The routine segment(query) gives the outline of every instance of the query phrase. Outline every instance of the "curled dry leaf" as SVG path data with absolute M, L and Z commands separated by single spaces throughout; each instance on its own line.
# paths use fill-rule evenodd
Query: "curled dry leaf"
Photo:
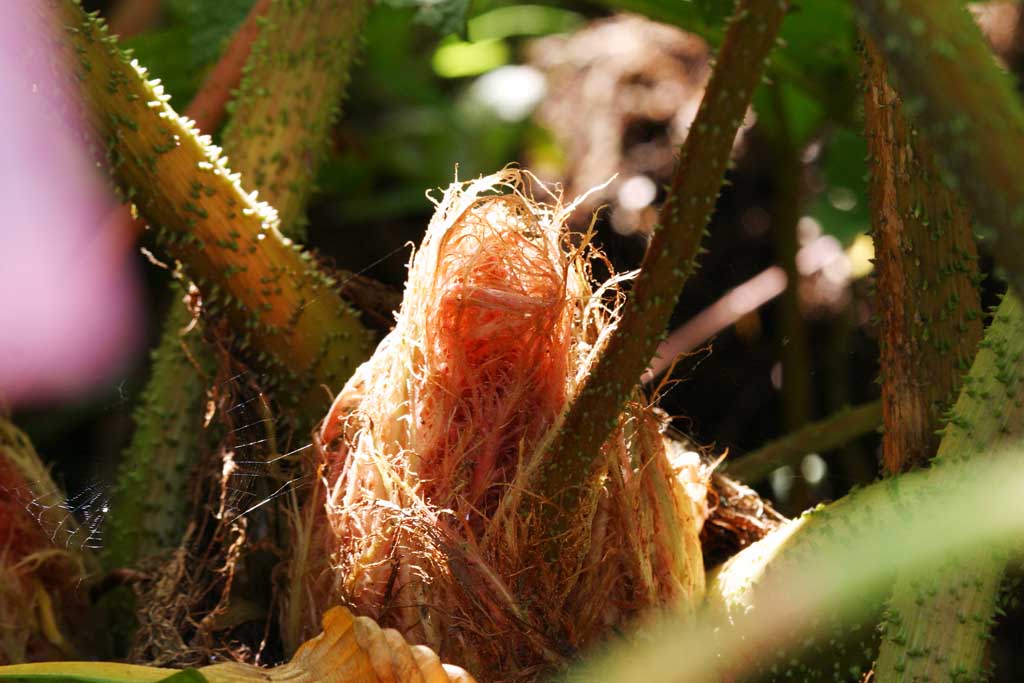
M 287 681 L 291 683 L 475 683 L 473 677 L 459 667 L 442 663 L 433 651 L 423 645 L 411 645 L 394 629 L 383 629 L 368 617 L 355 617 L 345 607 L 334 607 L 326 612 L 323 618 L 323 632 L 302 645 L 289 663 L 268 670 L 239 663 L 226 663 L 205 667 L 199 670 L 210 683 L 248 683 L 258 681 Z

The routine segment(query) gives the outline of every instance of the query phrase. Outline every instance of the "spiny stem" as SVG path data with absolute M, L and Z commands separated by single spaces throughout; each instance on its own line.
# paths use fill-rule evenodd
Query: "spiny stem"
M 292 237 L 312 185 L 315 168 L 308 165 L 309 159 L 320 159 L 309 147 L 324 148 L 329 130 L 327 123 L 338 104 L 351 60 L 361 27 L 365 3 L 326 2 L 301 10 L 289 2 L 258 0 L 232 42 L 208 81 L 217 84 L 210 96 L 199 95 L 190 107 L 209 115 L 224 108 L 213 100 L 226 95 L 230 72 L 240 75 L 245 61 L 246 79 L 232 108 L 235 112 L 225 136 L 225 151 L 232 155 L 234 168 L 249 178 L 266 178 L 259 170 L 266 159 L 276 159 L 278 185 L 272 187 L 271 200 L 285 199 L 285 193 L 298 194 L 301 201 L 286 202 L 290 212 L 283 216 L 283 231 Z M 126 566 L 178 543 L 188 507 L 186 488 L 200 450 L 204 390 L 214 369 L 213 355 L 199 330 L 186 341 L 180 333 L 192 320 L 187 308 L 176 300 L 168 314 L 159 347 L 153 354 L 152 374 L 136 416 L 136 432 L 124 458 L 115 494 L 111 537 L 106 555 L 109 566 Z M 272 85 L 286 78 L 296 93 L 275 91 L 273 99 L 262 93 L 263 84 Z M 302 115 L 285 116 L 286 106 L 299 104 L 299 89 L 306 95 L 301 101 Z M 245 131 L 255 127 L 263 133 L 263 141 L 230 131 Z M 324 74 L 331 74 L 327 87 L 313 87 Z M 260 154 L 235 154 L 256 146 Z M 315 420 L 319 415 L 305 415 L 307 421 Z M 321 122 L 312 126 L 313 117 Z
M 942 178 L 950 188 L 964 196 L 978 222 L 994 230 L 997 237 L 993 252 L 1016 290 L 1024 293 L 1024 167 L 1020 162 L 1024 148 L 1024 114 L 1009 76 L 998 67 L 988 46 L 961 0 L 855 0 L 859 21 L 884 56 L 896 90 L 903 98 L 902 110 L 925 137 L 945 173 Z
M 784 0 L 739 0 L 710 81 L 676 167 L 669 196 L 660 210 L 659 220 L 619 326 L 566 416 L 541 466 L 536 493 L 543 502 L 540 512 L 541 528 L 553 538 L 548 556 L 557 557 L 563 553 L 565 540 L 560 537 L 574 527 L 577 515 L 592 495 L 593 483 L 601 468 L 601 448 L 618 423 L 619 414 L 663 337 L 673 307 L 689 274 L 694 270 L 700 242 L 716 201 L 736 135 L 763 74 L 788 5 Z
M 185 111 L 183 116 L 193 120 L 196 128 L 208 134 L 213 134 L 223 121 L 231 91 L 238 83 L 241 78 L 242 69 L 258 30 L 257 20 L 266 10 L 269 0 L 258 0 L 253 6 L 243 25 L 236 31 L 224 53 L 208 74 Z M 133 217 L 130 205 L 121 205 L 111 212 L 104 229 L 122 234 L 126 249 L 131 248 L 145 229 L 147 223 L 140 217 Z M 133 2 L 125 2 L 118 8 L 130 13 Z M 114 30 L 114 19 L 111 19 L 111 31 L 120 35 L 120 31 Z
M 879 683 L 894 681 L 946 680 L 971 681 L 983 679 L 985 672 L 985 652 L 990 634 L 1005 558 L 996 553 L 984 553 L 971 558 L 951 557 L 945 565 L 926 575 L 901 576 L 896 584 L 888 610 L 876 674 Z M 944 462 L 963 463 L 1019 439 L 1024 417 L 1024 317 L 1018 298 L 1007 294 L 997 310 L 945 427 L 933 470 Z M 946 481 L 945 487 L 957 487 L 957 481 Z
M 315 3 L 272 3 L 245 69 L 237 94 L 230 106 L 233 114 L 224 133 L 223 144 L 234 165 L 260 192 L 263 199 L 275 207 L 290 238 L 304 240 L 305 208 L 314 187 L 315 175 L 326 153 L 331 125 L 336 120 L 349 80 L 351 64 L 359 46 L 359 37 L 369 3 L 365 0 L 350 0 Z
M 107 539 L 103 554 L 104 564 L 111 568 L 134 566 L 140 560 L 177 546 L 186 524 L 190 503 L 187 490 L 194 464 L 199 460 L 203 438 L 203 414 L 204 392 L 208 381 L 192 363 L 199 361 L 212 376 L 215 364 L 199 330 L 184 338 L 181 333 L 192 322 L 192 315 L 183 303 L 174 300 L 165 320 L 159 346 L 151 353 L 151 373 L 134 416 L 135 430 L 131 442 L 123 455 L 112 497 Z M 180 294 L 180 288 L 173 286 L 173 290 Z M 193 352 L 186 353 L 186 344 Z
M 865 115 L 873 175 L 871 186 L 878 271 L 879 310 L 883 311 L 882 342 L 883 401 L 885 406 L 884 459 L 888 472 L 897 472 L 927 461 L 935 449 L 935 430 L 981 334 L 976 255 L 969 216 L 935 171 L 926 142 L 931 142 L 955 187 L 967 197 L 983 220 L 1005 220 L 1023 204 L 1006 192 L 1020 189 L 996 184 L 979 193 L 976 154 L 990 155 L 992 149 L 972 146 L 995 142 L 996 130 L 978 126 L 1002 125 L 1000 136 L 1018 131 L 997 143 L 1000 150 L 1013 149 L 1024 124 L 1015 97 L 996 68 L 976 28 L 962 9 L 931 1 L 925 9 L 935 14 L 927 18 L 914 16 L 913 2 L 901 9 L 904 20 L 867 40 Z M 927 576 L 900 576 L 882 623 L 884 634 L 875 668 L 877 681 L 974 680 L 984 678 L 983 652 L 995 609 L 1003 562 L 997 557 L 957 558 Z M 1021 345 L 1011 348 L 1024 326 L 1016 300 L 1008 296 L 986 336 L 938 451 L 938 459 L 963 458 L 992 447 L 1019 424 L 1020 408 L 1010 405 L 1001 410 L 991 403 L 998 397 L 1020 404 L 1024 395 L 1017 378 Z M 974 120 L 977 90 L 951 108 L 934 98 L 948 99 L 950 68 L 982 70 L 969 76 L 969 88 L 984 82 L 986 112 L 1002 93 L 1007 110 L 986 121 Z M 884 52 L 902 89 L 906 103 L 888 88 L 885 62 L 878 52 Z M 996 252 L 1020 247 L 1019 236 L 1002 232 Z M 917 121 L 925 135 L 923 141 L 901 115 L 901 109 Z M 966 33 L 953 36 L 940 34 L 959 19 Z M 924 60 L 930 74 L 928 82 L 907 81 L 918 78 Z M 863 15 L 869 30 L 878 29 L 878 16 Z M 942 94 L 930 90 L 937 78 L 944 82 Z M 994 227 L 1015 230 L 1021 226 L 1001 222 Z M 1012 422 L 998 423 L 1007 413 L 1019 415 Z M 1016 288 L 1024 273 L 1010 271 Z M 993 372 L 992 355 L 1005 357 Z M 1006 254 L 1007 262 L 1018 261 L 1020 254 Z M 969 75 L 964 69 L 953 78 Z
M 211 134 L 219 128 L 227 112 L 232 92 L 242 79 L 242 75 L 261 30 L 262 19 L 267 13 L 271 0 L 256 0 L 243 23 L 236 31 L 221 57 L 205 77 L 199 89 L 185 111 L 184 115 L 194 120 L 196 125 L 200 130 Z M 237 161 L 233 165 L 238 172 L 243 172 Z M 225 148 L 230 154 L 230 150 L 225 144 Z
M 883 455 L 886 470 L 892 474 L 924 464 L 934 455 L 939 440 L 934 431 L 941 426 L 942 416 L 954 399 L 982 335 L 977 252 L 970 218 L 957 197 L 942 182 L 929 149 L 902 115 L 900 97 L 888 86 L 885 64 L 870 40 L 865 44 L 865 131 L 870 154 L 872 211 L 877 279 L 878 307 L 881 318 L 881 371 L 884 412 Z
M 895 525 L 933 523 L 935 512 L 924 515 L 920 508 L 935 505 L 935 499 L 970 487 L 974 502 L 970 508 L 957 501 L 953 504 L 962 514 L 983 502 L 982 495 L 998 495 L 1000 480 L 989 470 L 980 478 L 971 478 L 971 461 L 1014 443 L 1018 452 L 1002 466 L 1020 461 L 1019 427 L 1024 421 L 1024 313 L 1017 298 L 1007 295 L 999 307 L 960 392 L 932 466 L 927 471 L 903 474 L 855 491 L 836 502 L 821 507 L 734 556 L 708 578 L 708 601 L 712 611 L 723 610 L 730 628 L 743 628 L 743 619 L 765 613 L 781 595 L 773 580 L 796 574 L 823 558 L 853 573 L 855 563 L 868 552 L 911 556 L 949 540 L 919 535 L 896 547 L 879 540 Z M 1003 563 L 990 542 L 969 556 L 957 555 L 944 558 L 945 564 L 898 578 L 884 626 L 882 653 L 875 667 L 876 681 L 982 681 L 984 655 Z M 850 664 L 867 668 L 872 653 L 873 630 L 863 619 L 834 621 L 825 612 L 816 617 L 812 634 L 793 648 L 785 648 L 757 660 L 761 680 L 823 680 L 834 672 L 844 681 L 846 668 L 820 670 L 815 662 L 794 652 L 796 647 L 810 656 L 824 651 L 832 667 L 840 657 L 852 656 Z M 976 538 L 976 530 L 968 519 L 932 526 L 935 534 L 952 533 Z M 851 594 L 850 604 L 859 606 L 860 618 L 880 608 L 882 600 L 874 604 Z M 791 595 L 783 594 L 785 603 L 793 603 Z
M 768 476 L 772 471 L 781 466 L 797 464 L 808 453 L 827 451 L 843 445 L 858 437 L 876 430 L 882 424 L 882 406 L 879 400 L 857 406 L 844 409 L 822 420 L 810 424 L 737 459 L 725 461 L 725 469 L 729 475 L 745 482 L 753 484 Z
M 160 244 L 184 265 L 187 276 L 199 286 L 207 310 L 227 317 L 237 332 L 236 346 L 272 379 L 270 390 L 279 404 L 313 416 L 325 408 L 331 394 L 370 353 L 371 338 L 353 310 L 340 298 L 333 281 L 317 268 L 311 257 L 279 233 L 276 211 L 242 189 L 239 176 L 231 172 L 218 149 L 169 107 L 158 83 L 145 81 L 145 70 L 127 59 L 96 15 L 87 15 L 71 0 L 50 0 L 58 9 L 75 70 L 93 114 L 93 124 L 106 142 L 111 171 L 124 192 L 155 231 Z

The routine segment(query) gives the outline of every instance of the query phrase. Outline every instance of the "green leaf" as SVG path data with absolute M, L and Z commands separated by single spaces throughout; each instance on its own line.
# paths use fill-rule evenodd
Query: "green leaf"
M 196 669 L 188 669 L 172 672 L 166 669 L 107 662 L 51 662 L 0 667 L 0 682 L 5 683 L 207 683 L 207 678 Z
M 787 81 L 775 84 L 771 87 L 762 87 L 757 90 L 753 99 L 753 107 L 757 114 L 759 127 L 769 138 L 777 140 L 784 139 L 794 146 L 803 147 L 821 128 L 824 117 L 824 110 L 822 104 L 806 91 Z
M 835 236 L 845 247 L 870 227 L 870 213 L 867 188 L 865 159 L 867 155 L 866 143 L 862 135 L 847 129 L 836 129 L 827 139 L 823 148 L 820 167 L 824 177 L 824 187 L 813 202 L 809 212 L 821 225 L 824 233 Z
M 172 0 L 167 3 L 168 21 L 160 28 L 122 41 L 123 46 L 132 49 L 136 58 L 148 68 L 152 74 L 162 80 L 165 90 L 171 94 L 176 105 L 183 106 L 194 94 L 208 66 L 217 60 L 226 41 L 243 21 L 254 0 L 220 0 L 213 2 L 202 0 Z
M 773 73 L 796 85 L 817 99 L 830 116 L 847 124 L 854 123 L 853 112 L 857 102 L 859 70 L 856 48 L 858 36 L 850 3 L 845 0 L 807 0 L 794 4 L 783 24 L 781 35 L 784 45 L 773 56 Z
M 186 669 L 178 672 L 158 683 L 206 683 L 207 679 L 197 670 L 193 669 Z
M 467 15 L 469 8 L 469 0 L 383 0 L 383 4 L 399 8 L 416 8 L 415 20 L 420 23 L 428 25 L 443 35 L 457 34 L 463 37 L 466 33 Z
M 856 50 L 858 36 L 850 4 L 847 0 L 803 0 L 794 2 L 783 23 L 780 48 L 774 52 L 768 74 L 768 81 L 785 80 L 817 101 L 830 118 L 850 127 L 857 126 L 855 111 L 857 92 L 858 65 Z M 644 15 L 657 21 L 672 24 L 702 37 L 714 48 L 719 45 L 724 34 L 725 21 L 735 3 L 724 0 L 596 0 L 599 4 Z

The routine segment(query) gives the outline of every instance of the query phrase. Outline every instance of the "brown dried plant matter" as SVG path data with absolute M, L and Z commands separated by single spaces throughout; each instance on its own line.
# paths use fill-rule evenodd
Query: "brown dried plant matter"
M 75 657 L 76 651 L 72 634 L 84 614 L 84 592 L 79 588 L 86 573 L 86 552 L 77 547 L 76 541 L 82 541 L 75 523 L 62 508 L 49 503 L 62 497 L 26 436 L 0 415 L 0 665 Z
M 551 581 L 522 581 L 545 540 L 531 536 L 537 525 L 515 513 L 551 437 L 618 319 L 621 275 L 599 285 L 592 281 L 589 264 L 600 256 L 582 236 L 574 246 L 563 226 L 573 206 L 538 201 L 527 191 L 532 177 L 511 168 L 497 174 L 447 188 L 414 259 L 396 328 L 342 390 L 322 428 L 321 488 L 296 534 L 308 551 L 293 562 L 291 594 L 285 621 L 315 628 L 319 610 L 341 601 L 488 680 L 524 680 L 562 664 L 579 648 L 602 638 L 610 627 L 634 620 L 644 608 L 662 604 L 690 610 L 703 595 L 704 577 L 699 535 L 703 519 L 705 480 L 694 454 L 666 450 L 662 420 L 637 397 L 626 408 L 604 449 L 605 475 L 595 481 L 598 509 L 590 522 L 588 562 L 571 587 Z

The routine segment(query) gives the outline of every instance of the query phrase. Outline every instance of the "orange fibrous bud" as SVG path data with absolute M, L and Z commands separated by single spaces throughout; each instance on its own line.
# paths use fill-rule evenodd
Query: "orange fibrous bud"
M 697 508 L 687 487 L 689 469 L 668 456 L 661 431 L 665 423 L 636 394 L 604 449 L 607 472 L 594 480 L 585 569 L 566 584 L 538 564 L 538 528 L 522 510 L 551 439 L 620 317 L 623 274 L 596 283 L 590 272 L 594 259 L 604 259 L 584 235 L 568 235 L 564 223 L 575 205 L 563 206 L 555 190 L 547 202 L 537 201 L 528 188 L 546 189 L 524 172 L 508 168 L 498 174 L 450 186 L 440 200 L 419 250 L 414 254 L 396 327 L 339 393 L 318 435 L 320 487 L 296 527 L 298 553 L 291 566 L 292 586 L 283 620 L 291 643 L 309 636 L 319 610 L 340 602 L 403 633 L 410 641 L 426 644 L 480 675 L 484 668 L 510 680 L 560 661 L 563 642 L 580 648 L 650 606 L 696 604 L 704 588 Z
M 439 241 L 435 271 L 426 298 L 423 381 L 414 415 L 422 444 L 417 470 L 428 500 L 438 505 L 460 507 L 455 497 L 463 497 L 465 505 L 478 510 L 494 509 L 495 496 L 484 496 L 496 484 L 508 483 L 522 449 L 531 448 L 557 417 L 565 402 L 570 338 L 570 308 L 567 301 L 566 268 L 557 233 L 541 227 L 524 200 L 516 195 L 480 198 L 467 209 Z

